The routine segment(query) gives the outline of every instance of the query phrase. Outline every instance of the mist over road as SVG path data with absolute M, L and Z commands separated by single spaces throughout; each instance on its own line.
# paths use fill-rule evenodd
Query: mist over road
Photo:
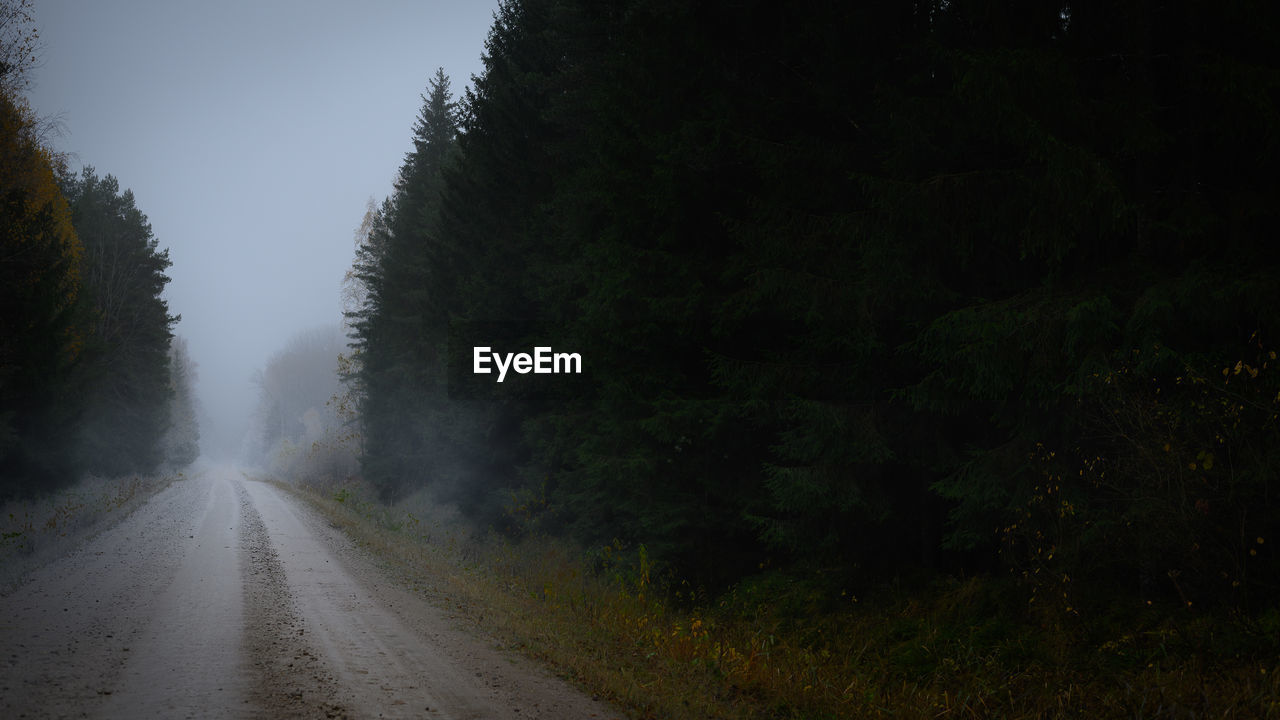
M 619 715 L 516 657 L 500 653 L 484 640 L 457 628 L 440 610 L 393 582 L 340 532 L 273 486 L 250 480 L 233 468 L 217 468 L 172 484 L 122 522 L 67 556 L 35 572 L 28 582 L 0 600 L 0 717 L 257 717 L 605 718 Z

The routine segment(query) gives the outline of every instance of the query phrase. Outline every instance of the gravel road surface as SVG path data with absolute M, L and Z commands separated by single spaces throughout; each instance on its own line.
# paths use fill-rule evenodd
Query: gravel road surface
M 439 609 L 398 585 L 336 528 L 274 487 L 250 480 L 233 468 L 216 468 L 170 485 L 116 526 L 33 574 L 26 583 L 0 599 L 0 718 L 555 718 L 621 718 L 621 714 L 516 656 L 499 651 L 486 639 L 461 629 Z

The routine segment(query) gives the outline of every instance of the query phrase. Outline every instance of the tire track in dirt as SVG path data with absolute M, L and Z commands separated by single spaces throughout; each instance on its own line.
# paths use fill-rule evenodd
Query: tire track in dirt
M 318 678 L 335 682 L 337 695 L 326 708 L 359 718 L 429 718 L 445 720 L 577 720 L 619 718 L 621 714 L 518 657 L 496 649 L 492 642 L 460 630 L 456 621 L 422 597 L 407 590 L 378 568 L 376 559 L 355 547 L 351 540 L 307 508 L 272 485 L 246 480 L 244 485 L 262 519 L 280 563 L 294 615 L 301 618 L 300 635 L 320 656 L 313 672 Z
M 25 583 L 0 598 L 0 718 L 254 717 L 256 711 L 243 700 L 249 677 L 242 656 L 239 614 L 243 604 L 237 564 L 239 515 L 232 485 L 214 471 L 205 471 L 175 482 L 151 497 L 121 521 L 67 554 L 30 573 Z
M 325 661 L 313 649 L 306 636 L 307 624 L 290 592 L 284 569 L 261 518 L 242 482 L 236 480 L 235 485 L 241 518 L 240 547 L 244 581 L 245 620 L 244 633 L 247 655 L 256 676 L 250 695 L 255 705 L 274 718 L 348 718 L 350 714 L 338 701 L 337 684 Z
M 234 468 L 214 468 L 162 490 L 116 526 L 32 574 L 27 583 L 0 597 L 0 718 L 434 718 L 451 720 L 604 719 L 621 715 L 519 657 L 496 650 L 490 641 L 459 629 L 458 621 L 388 576 L 374 558 L 299 502 L 270 485 L 241 478 Z
M 250 679 L 238 630 L 243 624 L 243 600 L 238 546 L 240 515 L 232 482 L 225 473 L 214 473 L 200 482 L 201 501 L 190 510 L 191 531 L 184 537 L 154 537 L 151 544 L 160 546 L 158 553 L 186 540 L 185 549 L 167 582 L 141 591 L 137 601 L 145 603 L 148 617 L 136 635 L 129 661 L 121 671 L 116 690 L 102 707 L 103 717 L 200 718 L 253 713 L 246 694 Z

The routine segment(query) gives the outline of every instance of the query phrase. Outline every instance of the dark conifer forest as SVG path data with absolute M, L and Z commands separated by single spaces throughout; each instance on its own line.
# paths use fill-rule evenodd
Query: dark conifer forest
M 263 461 L 262 478 L 310 503 L 431 597 L 637 717 L 1276 717 L 1280 690 L 1280 4 L 1269 0 L 997 0 L 839 1 L 501 0 L 485 45 L 482 73 L 467 79 L 425 67 L 419 115 L 404 122 L 412 141 L 387 198 L 371 203 L 343 289 L 345 324 L 299 334 L 254 377 L 262 398 L 246 448 Z M 89 166 L 73 173 L 22 94 L 30 47 L 0 52 L 0 500 L 48 495 L 87 474 L 121 478 L 189 464 L 201 455 L 192 360 L 163 295 L 170 261 L 131 191 Z M 538 374 L 507 355 L 546 352 L 566 371 Z
M 49 494 L 72 484 L 85 473 L 106 477 L 152 473 L 163 464 L 186 466 L 199 452 L 192 389 L 194 365 L 181 348 L 171 350 L 172 326 L 176 321 L 162 296 L 170 263 L 131 193 L 109 174 L 100 178 L 91 166 L 74 175 L 46 142 L 47 126 L 28 106 L 20 91 L 30 63 L 6 44 L 0 66 L 0 304 L 0 500 Z
M 353 318 L 364 474 L 389 502 L 425 486 L 438 489 L 479 520 L 507 533 L 566 532 L 586 544 L 642 545 L 677 576 L 724 588 L 768 564 L 863 582 L 916 574 L 1013 572 L 1072 604 L 1132 597 L 1253 611 L 1274 607 L 1280 454 L 1280 287 L 1277 8 L 1262 2 L 665 3 L 520 0 L 501 4 L 474 87 L 458 97 L 443 70 L 431 77 L 395 191 L 376 212 L 355 268 L 368 294 Z M 512 353 L 545 346 L 582 355 L 581 375 L 472 375 L 472 351 L 481 344 Z

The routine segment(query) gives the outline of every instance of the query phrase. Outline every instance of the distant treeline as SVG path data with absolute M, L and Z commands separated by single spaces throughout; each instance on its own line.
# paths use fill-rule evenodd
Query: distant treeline
M 684 576 L 722 584 L 770 563 L 872 579 L 913 566 L 950 571 L 1013 567 L 1035 582 L 1198 602 L 1246 604 L 1275 596 L 1280 519 L 1280 174 L 1279 4 L 1264 2 L 705 2 L 514 0 L 500 5 L 475 87 L 456 100 L 442 70 L 431 80 L 394 193 L 374 212 L 355 267 L 365 295 L 352 319 L 358 344 L 353 372 L 363 432 L 363 473 L 389 501 L 422 487 L 440 487 L 480 520 L 511 532 L 564 529 L 585 542 L 642 544 Z M 545 346 L 582 355 L 583 375 L 462 376 L 473 343 L 512 353 Z
M 334 361 L 345 352 L 345 336 L 337 323 L 299 332 L 272 355 L 263 369 L 254 374 L 254 382 L 260 394 L 243 449 L 243 459 L 267 471 L 274 477 L 328 491 L 340 485 L 357 472 L 357 437 L 349 395 L 342 386 L 339 363 Z
M 145 216 L 112 176 L 98 177 L 91 167 L 74 176 L 42 139 L 42 125 L 18 91 L 23 85 L 10 76 L 24 68 L 0 61 L 0 281 L 0 498 L 44 493 L 72 483 L 84 472 L 108 476 L 151 472 L 163 462 L 186 465 L 199 455 L 192 383 L 195 369 L 182 342 L 171 343 L 174 318 L 161 296 L 170 262 L 167 250 L 160 250 Z

